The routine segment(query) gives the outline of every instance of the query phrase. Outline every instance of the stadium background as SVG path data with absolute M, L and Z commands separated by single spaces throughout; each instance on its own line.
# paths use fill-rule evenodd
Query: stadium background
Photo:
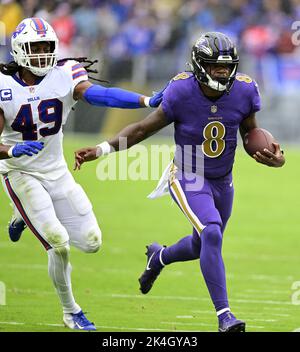
M 41 16 L 52 24 L 60 40 L 60 57 L 86 56 L 99 61 L 97 78 L 108 80 L 111 86 L 119 86 L 149 95 L 162 87 L 178 72 L 186 69 L 192 42 L 201 32 L 211 30 L 221 31 L 232 37 L 239 46 L 241 61 L 239 71 L 247 73 L 259 83 L 264 108 L 258 115 L 259 124 L 273 133 L 286 151 L 287 165 L 281 170 L 269 169 L 256 164 L 240 148 L 237 153 L 235 172 L 236 195 L 234 212 L 228 228 L 223 250 L 228 276 L 228 284 L 233 310 L 249 323 L 249 331 L 291 331 L 300 327 L 299 292 L 297 283 L 300 279 L 299 262 L 299 169 L 300 157 L 299 146 L 300 126 L 299 121 L 300 47 L 292 44 L 292 23 L 300 19 L 300 0 L 193 0 L 103 1 L 99 0 L 47 1 L 28 0 L 24 1 L 2 0 L 0 7 L 0 20 L 5 26 L 7 39 L 23 17 Z M 139 295 L 137 279 L 144 267 L 144 245 L 155 239 L 170 244 L 189 232 L 189 224 L 175 207 L 170 207 L 170 200 L 166 198 L 152 203 L 145 198 L 156 181 L 124 182 L 105 181 L 101 185 L 95 175 L 95 164 L 91 163 L 74 176 L 86 190 L 93 204 L 105 237 L 103 250 L 97 256 L 88 256 L 72 250 L 73 280 L 75 295 L 102 331 L 168 331 L 172 330 L 215 331 L 216 321 L 206 288 L 195 263 L 176 264 L 168 269 L 149 297 Z M 61 311 L 47 275 L 47 259 L 40 245 L 27 230 L 21 242 L 16 245 L 10 243 L 6 234 L 6 224 L 10 217 L 10 209 L 4 193 L 0 189 L 0 280 L 7 285 L 7 304 L 0 307 L 0 331 L 65 331 L 61 326 Z M 66 127 L 65 155 L 71 169 L 74 149 L 99 142 L 101 135 L 111 135 L 129 122 L 144 118 L 150 109 L 130 111 L 115 109 L 95 108 L 78 103 Z M 165 128 L 156 141 L 171 143 L 172 128 Z M 0 62 L 10 61 L 9 44 L 0 48 Z
M 144 1 L 132 0 L 115 0 L 111 1 L 99 0 L 46 1 L 30 0 L 17 2 L 9 0 L 3 0 L 0 9 L 0 19 L 5 25 L 8 39 L 16 26 L 23 17 L 41 16 L 51 23 L 56 31 L 60 40 L 60 57 L 86 56 L 99 60 L 99 77 L 108 80 L 112 86 L 121 86 L 149 94 L 165 85 L 168 80 L 178 72 L 187 69 L 186 63 L 190 58 L 190 49 L 193 42 L 203 31 L 215 30 L 225 32 L 239 45 L 241 60 L 239 70 L 255 78 L 259 84 L 263 99 L 263 110 L 258 117 L 262 124 L 273 132 L 280 140 L 295 142 L 299 141 L 300 131 L 298 104 L 297 98 L 300 84 L 300 46 L 292 45 L 292 23 L 300 19 L 300 0 L 200 0 L 148 0 Z M 68 130 L 88 133 L 102 130 L 103 133 L 112 133 L 128 122 L 145 116 L 148 111 L 142 110 L 124 114 L 115 110 L 96 109 L 84 107 L 79 103 L 75 112 L 75 118 L 69 119 Z M 1 46 L 1 60 L 9 60 L 8 47 L 6 53 Z M 88 112 L 88 122 L 82 118 L 82 111 Z

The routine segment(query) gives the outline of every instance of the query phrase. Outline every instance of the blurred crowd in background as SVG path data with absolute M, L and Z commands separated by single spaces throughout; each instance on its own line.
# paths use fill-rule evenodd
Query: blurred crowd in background
M 189 59 L 192 44 L 203 31 L 220 31 L 230 36 L 238 46 L 241 59 L 240 69 L 251 75 L 259 82 L 261 90 L 275 97 L 279 94 L 290 94 L 300 87 L 300 45 L 295 45 L 292 40 L 293 32 L 293 23 L 300 20 L 300 0 L 92 0 L 72 0 L 68 1 L 48 0 L 2 0 L 0 7 L 0 21 L 5 24 L 7 38 L 9 38 L 17 25 L 23 18 L 35 16 L 44 18 L 53 26 L 60 40 L 60 57 L 72 57 L 87 56 L 100 61 L 100 76 L 113 83 L 125 80 L 132 82 L 137 86 L 143 86 L 151 82 L 166 81 L 178 72 L 186 69 L 186 63 Z M 9 45 L 1 48 L 1 60 L 9 61 Z
M 129 62 L 144 55 L 172 53 L 172 60 L 168 66 L 169 70 L 176 72 L 181 59 L 188 55 L 192 43 L 201 32 L 213 30 L 221 31 L 229 35 L 238 45 L 241 53 L 246 53 L 258 59 L 265 56 L 287 54 L 300 55 L 300 49 L 291 42 L 292 23 L 300 18 L 300 0 L 109 0 L 73 0 L 69 1 L 37 0 L 1 0 L 0 19 L 6 26 L 6 34 L 9 38 L 16 26 L 23 18 L 35 16 L 43 18 L 52 24 L 60 40 L 60 56 L 64 57 L 85 55 L 100 58 L 111 63 L 113 67 L 119 67 L 122 63 L 127 67 Z M 127 68 L 120 74 L 129 73 Z

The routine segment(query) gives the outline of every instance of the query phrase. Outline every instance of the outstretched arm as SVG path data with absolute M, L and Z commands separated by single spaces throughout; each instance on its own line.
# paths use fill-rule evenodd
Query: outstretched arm
M 133 92 L 119 88 L 107 88 L 100 85 L 95 85 L 88 81 L 81 82 L 75 87 L 73 96 L 75 100 L 82 100 L 92 105 L 99 106 L 103 106 L 121 108 L 126 108 L 131 109 L 149 107 L 158 107 L 162 99 L 164 89 L 150 97 L 145 96 L 138 93 Z
M 169 124 L 165 115 L 160 105 L 159 108 L 147 116 L 146 118 L 139 122 L 131 124 L 126 127 L 113 138 L 94 147 L 89 147 L 80 149 L 75 152 L 75 163 L 74 170 L 79 169 L 84 162 L 91 161 L 97 159 L 99 156 L 108 154 L 112 152 L 127 149 L 136 144 L 144 140 L 158 131 Z
M 266 149 L 263 153 L 257 152 L 253 157 L 256 161 L 265 165 L 272 167 L 282 167 L 285 163 L 285 159 L 282 151 L 281 150 L 280 145 L 277 143 L 273 143 L 273 144 L 275 148 L 275 152 L 273 154 L 271 151 L 267 150 Z M 244 119 L 240 126 L 240 133 L 243 140 L 244 140 L 245 134 L 249 132 L 253 129 L 258 127 L 257 120 L 256 122 L 255 112 L 245 119 Z

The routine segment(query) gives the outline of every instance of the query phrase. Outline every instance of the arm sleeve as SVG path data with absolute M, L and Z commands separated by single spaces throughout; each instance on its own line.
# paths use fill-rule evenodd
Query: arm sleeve
M 125 90 L 118 88 L 107 88 L 100 85 L 93 85 L 87 89 L 84 94 L 84 97 L 87 102 L 92 105 L 101 106 L 132 109 L 138 108 L 142 108 L 140 102 L 140 98 L 142 95 L 137 93 Z

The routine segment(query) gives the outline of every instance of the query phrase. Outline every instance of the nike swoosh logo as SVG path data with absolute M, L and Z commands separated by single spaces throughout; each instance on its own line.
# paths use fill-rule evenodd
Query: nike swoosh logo
M 231 188 L 233 186 L 233 182 L 231 182 L 230 185 Z
M 79 329 L 83 329 L 85 327 L 81 326 L 78 322 L 75 322 L 75 324 Z
M 155 252 L 153 252 L 153 253 L 149 259 L 148 263 L 147 264 L 146 270 L 149 271 L 147 270 L 151 270 L 151 266 L 150 268 L 149 265 L 153 256 L 154 256 Z

